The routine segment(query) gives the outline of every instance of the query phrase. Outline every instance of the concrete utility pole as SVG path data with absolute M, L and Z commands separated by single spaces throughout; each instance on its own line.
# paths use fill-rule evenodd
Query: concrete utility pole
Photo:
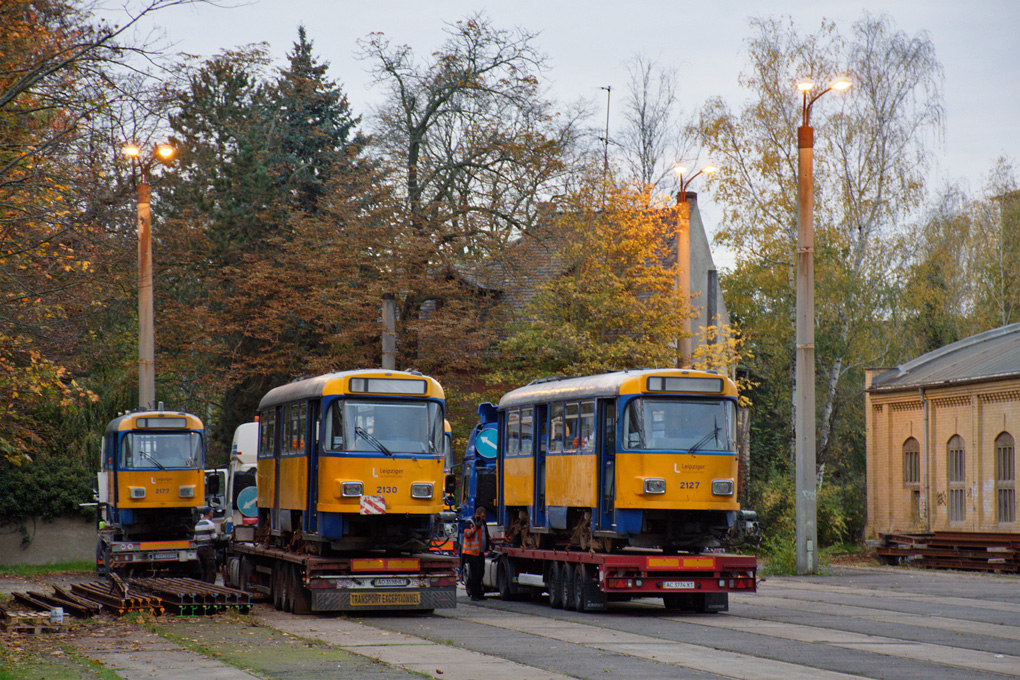
M 382 299 L 382 319 L 383 323 L 381 367 L 385 370 L 395 370 L 396 366 L 396 342 L 395 319 L 395 296 L 391 293 L 385 293 Z
M 139 406 L 143 409 L 153 409 L 155 404 L 154 351 L 154 329 L 151 234 L 150 188 L 144 176 L 137 186 L 138 237 L 139 306 L 138 310 L 139 328 Z
M 139 295 L 139 407 L 143 409 L 155 409 L 154 321 L 153 300 L 151 230 L 151 213 L 150 208 L 151 192 L 148 180 L 149 169 L 155 160 L 167 163 L 175 157 L 176 150 L 168 144 L 161 144 L 154 147 L 153 152 L 148 158 L 141 158 L 141 150 L 136 144 L 129 144 L 122 148 L 123 153 L 137 163 L 141 176 L 137 186 L 138 252 Z
M 796 567 L 797 574 L 817 574 L 817 489 L 815 415 L 814 277 L 813 266 L 814 235 L 813 230 L 813 129 L 809 123 L 810 106 L 821 96 L 833 89 L 844 90 L 851 85 L 848 80 L 840 80 L 809 100 L 807 95 L 814 87 L 813 83 L 805 81 L 797 85 L 803 94 L 803 121 L 797 132 L 798 146 L 798 235 L 797 258 L 796 312 L 795 429 L 795 463 L 796 467 L 795 490 Z

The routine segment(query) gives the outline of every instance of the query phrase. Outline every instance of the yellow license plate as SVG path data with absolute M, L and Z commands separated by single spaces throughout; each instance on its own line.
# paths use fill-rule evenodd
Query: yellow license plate
M 370 593 L 351 593 L 350 606 L 361 607 L 400 606 L 415 606 L 420 604 L 420 593 L 415 592 L 403 593 L 368 592 Z

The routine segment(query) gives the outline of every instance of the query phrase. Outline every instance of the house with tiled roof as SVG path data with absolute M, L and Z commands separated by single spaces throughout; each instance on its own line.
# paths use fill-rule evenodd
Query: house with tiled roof
M 533 227 L 519 236 L 500 260 L 476 267 L 459 269 L 459 274 L 474 287 L 506 302 L 512 314 L 522 317 L 527 313 L 528 305 L 545 283 L 571 272 L 575 264 L 567 256 L 570 235 L 559 232 L 554 228 L 554 207 L 550 204 L 545 207 L 545 216 Z M 709 316 L 714 312 L 715 325 L 729 324 L 729 315 L 719 286 L 709 240 L 699 211 L 696 192 L 686 192 L 686 199 L 690 207 L 690 247 L 691 293 L 692 305 L 698 314 L 690 321 L 695 343 L 691 349 L 696 349 L 699 335 L 698 329 L 710 325 Z M 662 263 L 665 268 L 672 268 L 676 261 L 676 251 L 672 249 Z M 714 299 L 714 308 L 710 303 Z
M 867 369 L 865 379 L 867 463 L 867 535 L 874 537 L 887 533 L 960 531 L 990 533 L 1020 533 L 1020 518 L 1017 514 L 1016 441 L 1020 434 L 1020 322 L 981 333 L 928 353 L 892 369 Z

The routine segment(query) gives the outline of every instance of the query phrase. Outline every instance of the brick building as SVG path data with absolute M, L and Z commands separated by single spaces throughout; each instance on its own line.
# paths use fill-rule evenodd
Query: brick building
M 1016 442 L 1020 435 L 1020 322 L 982 333 L 949 345 L 892 369 L 870 369 L 866 372 L 867 488 L 868 520 L 865 534 L 870 537 L 892 532 L 963 531 L 1020 534 L 1020 517 L 1017 513 Z

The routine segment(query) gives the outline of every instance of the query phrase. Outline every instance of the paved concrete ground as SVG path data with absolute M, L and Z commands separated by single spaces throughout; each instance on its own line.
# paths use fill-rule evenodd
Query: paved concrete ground
M 995 680 L 1020 676 L 1020 577 L 963 574 L 883 567 L 842 569 L 820 577 L 771 578 L 760 584 L 758 593 L 730 597 L 730 612 L 715 615 L 671 612 L 652 599 L 610 605 L 608 613 L 586 614 L 551 609 L 541 601 L 504 602 L 490 594 L 482 603 L 472 603 L 460 591 L 457 609 L 437 611 L 434 615 L 292 616 L 260 605 L 250 617 L 212 617 L 183 621 L 163 617 L 154 621 L 163 638 L 122 620 L 102 625 L 77 641 L 77 648 L 123 678 L 179 678 L 214 680 L 255 677 L 347 679 L 377 677 L 393 680 L 425 676 L 439 680 L 512 679 L 544 680 L 625 678 L 629 680 L 746 678 L 752 680 L 841 680 L 854 677 L 887 680 Z

